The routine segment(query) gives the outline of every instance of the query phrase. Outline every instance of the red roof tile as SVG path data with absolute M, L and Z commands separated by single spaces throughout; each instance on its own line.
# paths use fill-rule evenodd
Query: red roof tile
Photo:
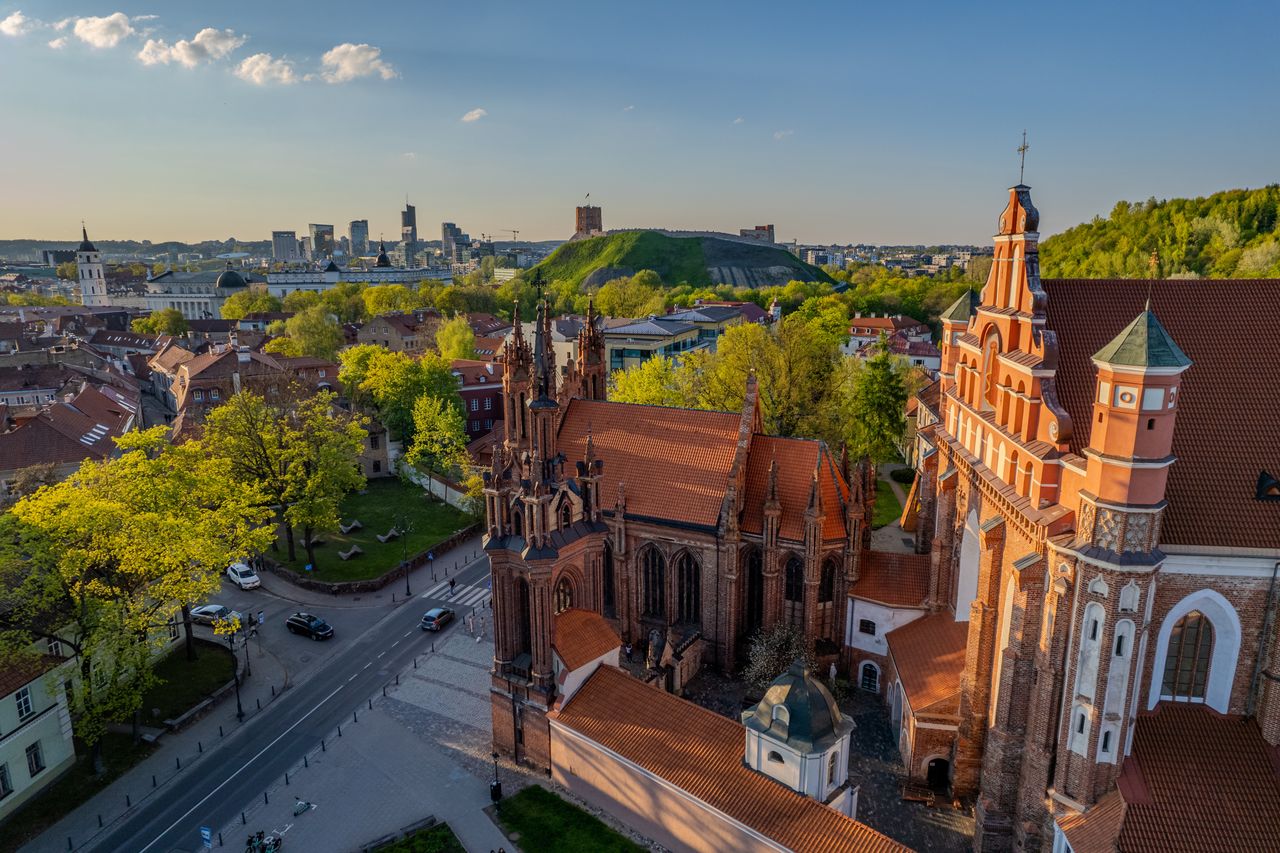
M 811 495 L 814 471 L 817 467 L 824 513 L 823 536 L 825 540 L 840 539 L 845 536 L 843 508 L 847 502 L 848 490 L 824 444 L 811 440 L 755 435 L 752 440 L 747 466 L 745 499 L 741 528 L 746 532 L 759 534 L 763 531 L 763 507 L 767 494 L 770 467 L 773 461 L 778 462 L 777 489 L 782 511 L 779 534 L 783 539 L 803 542 L 805 514 Z
M 798 794 L 743 765 L 744 731 L 742 725 L 673 695 L 647 685 L 616 668 L 602 665 L 552 718 L 677 787 L 729 817 L 769 837 L 786 849 L 811 853 L 835 853 L 839 851 L 907 851 L 902 845 L 810 798 Z
M 929 555 L 905 554 L 871 551 L 863 551 L 858 580 L 849 591 L 850 595 L 897 607 L 920 607 L 928 594 L 931 561 Z
M 1105 796 L 1086 812 L 1063 818 L 1058 822 L 1071 847 L 1072 853 L 1114 853 L 1126 810 L 1124 801 L 1119 791 L 1115 790 Z
M 603 617 L 592 611 L 570 607 L 554 617 L 552 646 L 570 671 L 578 669 L 621 645 L 621 640 Z
M 1172 449 L 1177 461 L 1171 466 L 1166 496 L 1169 502 L 1161 533 L 1164 543 L 1280 549 L 1280 530 L 1273 507 L 1254 499 L 1259 470 L 1280 472 L 1280 442 L 1275 441 L 1275 426 L 1280 420 L 1280 343 L 1280 280 L 1045 280 L 1048 328 L 1057 332 L 1060 354 L 1057 376 L 1058 397 L 1073 419 L 1072 451 L 1079 453 L 1088 443 L 1096 373 L 1090 359 L 1142 311 L 1149 291 L 1155 316 L 1194 363 L 1183 375 Z
M 1204 707 L 1163 702 L 1153 714 L 1142 714 L 1137 717 L 1132 753 L 1123 767 L 1118 789 L 1127 804 L 1117 846 L 1126 853 L 1190 853 L 1194 851 L 1220 851 L 1227 853 L 1280 849 L 1280 755 L 1265 743 L 1256 721 L 1218 714 Z
M 888 633 L 886 637 L 895 666 L 913 712 L 957 713 L 959 709 L 960 678 L 964 666 L 968 633 L 968 622 L 956 622 L 950 611 L 919 618 Z
M 0 667 L 0 698 L 4 698 L 37 679 L 61 663 L 60 659 L 47 655 L 42 655 L 37 657 L 29 657 L 6 663 L 4 667 Z

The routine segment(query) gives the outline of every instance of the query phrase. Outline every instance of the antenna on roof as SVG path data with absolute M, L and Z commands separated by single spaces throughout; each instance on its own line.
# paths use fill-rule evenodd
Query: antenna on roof
M 1022 131 L 1022 144 L 1016 150 L 1020 155 L 1020 168 L 1019 185 L 1023 184 L 1024 180 L 1025 162 L 1025 157 L 1026 153 L 1029 149 L 1029 145 L 1027 142 L 1027 130 Z

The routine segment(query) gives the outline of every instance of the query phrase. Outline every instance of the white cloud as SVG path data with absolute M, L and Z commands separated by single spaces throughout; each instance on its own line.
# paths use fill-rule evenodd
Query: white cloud
M 60 32 L 63 31 L 76 20 L 73 18 L 65 18 L 60 20 L 52 25 L 53 29 Z
M 781 140 L 793 135 L 794 131 L 790 129 L 776 131 L 772 136 L 776 140 Z
M 330 83 L 341 83 L 364 77 L 377 75 L 386 80 L 399 76 L 392 66 L 381 58 L 381 49 L 367 44 L 344 43 L 336 46 L 325 53 L 322 57 L 322 79 Z
M 487 111 L 483 108 L 475 108 L 463 115 L 460 120 L 465 123 L 473 123 L 483 118 L 488 115 Z
M 68 38 L 64 36 L 50 40 L 47 44 L 51 48 L 57 50 L 64 48 L 68 42 Z
M 627 105 L 629 106 L 624 107 L 623 111 L 629 112 L 635 110 L 635 106 L 633 105 Z
M 229 29 L 204 28 L 197 33 L 192 40 L 179 40 L 171 46 L 161 39 L 149 39 L 136 56 L 146 65 L 166 64 L 176 62 L 188 68 L 193 68 L 202 63 L 215 61 L 223 58 L 245 43 L 246 38 Z
M 735 125 L 742 125 L 746 120 L 742 117 L 736 117 L 731 123 Z
M 34 23 L 29 19 L 19 10 L 14 12 L 5 18 L 0 23 L 0 34 L 11 37 L 18 37 L 30 31 Z
M 275 58 L 269 53 L 259 53 L 246 58 L 240 62 L 235 71 L 236 76 L 248 82 L 261 86 L 273 84 L 286 85 L 296 83 L 298 78 L 295 74 L 293 65 L 289 60 Z
M 117 12 L 105 17 L 85 17 L 74 20 L 74 33 L 77 38 L 95 48 L 114 48 L 123 40 L 135 32 L 128 16 L 121 12 Z
M 405 152 L 401 155 L 404 160 L 408 161 L 412 161 L 416 160 L 417 156 L 416 152 Z

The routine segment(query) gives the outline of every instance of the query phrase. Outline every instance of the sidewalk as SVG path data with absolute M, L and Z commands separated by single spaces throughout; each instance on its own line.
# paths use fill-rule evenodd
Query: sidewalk
M 236 718 L 236 699 L 233 691 L 203 717 L 180 732 L 165 734 L 159 741 L 155 752 L 23 848 L 21 853 L 58 853 L 88 847 L 99 834 L 152 795 L 185 778 L 217 752 L 216 747 L 224 737 L 230 737 L 242 724 Z M 252 674 L 242 679 L 240 695 L 246 723 L 262 712 L 289 687 L 289 672 L 271 651 L 261 650 L 256 640 L 251 640 L 249 649 Z M 238 646 L 240 669 L 244 670 L 244 649 Z

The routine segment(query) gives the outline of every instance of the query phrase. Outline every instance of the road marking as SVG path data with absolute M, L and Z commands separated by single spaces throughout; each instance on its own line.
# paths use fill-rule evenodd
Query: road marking
M 385 655 L 387 651 L 383 650 L 385 651 L 379 653 L 377 656 L 379 659 Z
M 352 681 L 356 678 L 358 674 L 353 674 L 353 675 L 349 677 L 348 682 Z
M 401 641 L 399 640 L 395 640 L 391 645 L 392 649 L 393 648 Z
M 366 663 L 362 670 L 367 669 L 372 665 L 370 661 L 369 663 Z
M 230 775 L 214 789 L 161 833 L 151 842 L 138 852 L 144 853 L 154 847 L 161 838 L 176 828 L 228 784 L 238 775 L 253 764 L 321 707 L 337 694 L 346 685 L 341 685 L 336 688 L 309 710 L 287 729 L 274 739 L 258 753 Z

